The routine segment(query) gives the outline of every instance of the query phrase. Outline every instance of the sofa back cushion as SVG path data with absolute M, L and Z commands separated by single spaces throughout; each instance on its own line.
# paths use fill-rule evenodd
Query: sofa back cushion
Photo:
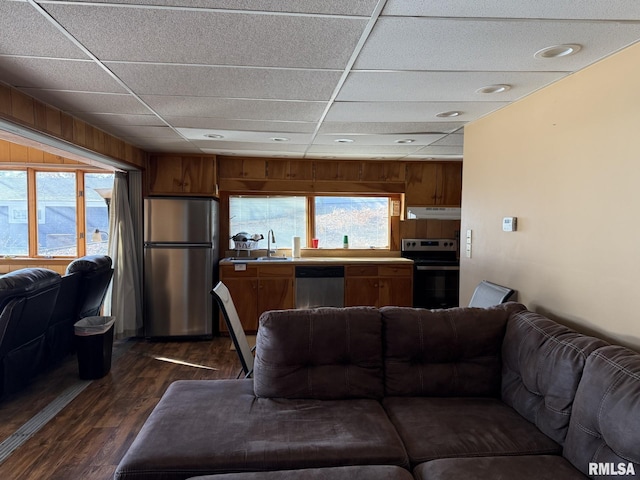
M 508 321 L 502 352 L 503 361 L 502 400 L 513 408 L 521 415 L 533 423 L 544 433 L 560 444 L 564 443 L 575 393 L 582 375 L 586 359 L 591 352 L 608 344 L 602 340 L 580 334 L 541 315 L 526 310 L 512 313 Z
M 603 469 L 609 468 L 611 475 L 630 473 L 632 469 L 635 474 L 622 478 L 640 478 L 640 354 L 619 346 L 607 346 L 592 353 L 586 361 L 584 372 L 576 393 L 569 429 L 566 438 L 563 454 L 572 464 L 587 475 L 594 475 L 590 468 L 597 470 L 595 475 L 601 475 Z
M 332 308 L 328 307 L 306 310 L 282 310 L 265 312 L 260 316 L 254 367 L 254 390 L 257 397 L 309 398 L 314 399 L 381 398 L 384 392 L 383 383 L 381 320 L 379 310 L 369 307 Z
M 385 307 L 381 308 L 384 336 L 385 392 L 386 396 L 499 396 L 501 376 L 501 347 L 507 319 L 510 312 L 525 309 L 521 304 L 508 303 L 488 308 L 455 308 L 439 310 L 432 310 L 403 307 Z

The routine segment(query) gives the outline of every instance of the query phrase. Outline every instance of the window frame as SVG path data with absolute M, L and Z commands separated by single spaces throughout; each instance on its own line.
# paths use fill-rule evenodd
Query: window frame
M 283 196 L 300 197 L 302 196 L 306 198 L 306 210 L 307 214 L 306 223 L 306 237 L 307 243 L 302 248 L 312 248 L 312 240 L 315 234 L 316 222 L 315 201 L 316 197 L 373 197 L 386 198 L 388 201 L 389 212 L 388 213 L 388 243 L 387 247 L 378 247 L 374 250 L 381 251 L 392 251 L 393 239 L 392 210 L 392 201 L 400 201 L 402 195 L 391 193 L 372 193 L 368 192 L 364 193 L 336 192 L 317 193 L 281 192 L 277 193 L 273 192 L 227 192 L 226 198 L 227 216 L 225 229 L 230 233 L 230 219 L 232 215 L 230 208 L 230 201 L 231 197 L 260 197 Z M 350 250 L 372 250 L 369 248 L 364 249 L 358 248 L 350 248 Z
M 28 243 L 28 255 L 15 255 L 16 258 L 62 259 L 78 258 L 86 255 L 87 250 L 85 186 L 85 173 L 109 173 L 108 171 L 97 169 L 55 168 L 17 167 L 0 165 L 0 171 L 24 171 L 27 175 Z M 76 197 L 76 255 L 59 255 L 51 256 L 38 254 L 37 196 L 36 191 L 36 177 L 38 172 L 74 173 L 75 177 Z

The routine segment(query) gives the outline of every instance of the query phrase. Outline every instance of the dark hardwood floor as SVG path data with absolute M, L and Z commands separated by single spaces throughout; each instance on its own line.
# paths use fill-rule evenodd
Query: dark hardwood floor
M 103 480 L 112 478 L 114 470 L 150 413 L 170 383 L 180 379 L 211 379 L 234 378 L 241 367 L 235 352 L 230 350 L 230 338 L 218 337 L 208 341 L 151 342 L 144 340 L 115 341 L 111 372 L 106 377 L 92 382 L 50 421 L 0 464 L 0 479 L 61 479 Z M 0 441 L 4 440 L 71 386 L 79 382 L 76 357 L 72 355 L 62 364 L 40 376 L 25 390 L 15 395 L 0 400 Z

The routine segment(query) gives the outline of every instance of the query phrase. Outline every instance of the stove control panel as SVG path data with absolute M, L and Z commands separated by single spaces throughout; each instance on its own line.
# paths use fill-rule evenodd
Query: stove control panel
M 455 252 L 457 249 L 457 239 L 402 239 L 401 250 L 404 252 L 446 252 L 451 251 Z

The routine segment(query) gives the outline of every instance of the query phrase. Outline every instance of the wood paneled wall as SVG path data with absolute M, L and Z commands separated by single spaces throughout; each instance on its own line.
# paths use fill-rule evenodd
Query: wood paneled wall
M 0 164 L 22 164 L 32 166 L 43 166 L 70 167 L 87 166 L 82 162 L 44 151 L 37 148 L 14 143 L 0 139 Z
M 221 206 L 221 238 L 227 238 L 231 234 L 228 230 L 228 199 L 230 194 L 267 193 L 307 194 L 312 193 L 364 194 L 387 194 L 405 198 L 405 204 L 422 205 L 460 206 L 462 179 L 462 162 L 418 162 L 363 160 L 283 159 L 218 156 L 218 178 Z M 460 226 L 460 220 L 401 220 L 402 216 L 391 217 L 391 251 L 400 250 L 400 238 L 458 238 Z
M 234 157 L 218 156 L 219 169 L 218 178 L 220 192 L 272 192 L 307 193 L 404 193 L 405 185 L 405 163 L 395 161 L 337 160 L 303 159 L 279 159 L 247 157 Z
M 13 88 L 0 84 L 0 117 L 12 122 L 22 125 L 95 152 L 107 156 L 136 168 L 143 168 L 145 155 L 143 151 L 107 133 L 55 108 L 41 102 Z M 66 155 L 62 151 L 51 147 L 41 146 L 47 151 L 55 155 Z M 9 134 L 1 134 L 3 139 L 20 143 L 16 137 Z M 93 163 L 80 157 L 72 158 L 86 164 Z

